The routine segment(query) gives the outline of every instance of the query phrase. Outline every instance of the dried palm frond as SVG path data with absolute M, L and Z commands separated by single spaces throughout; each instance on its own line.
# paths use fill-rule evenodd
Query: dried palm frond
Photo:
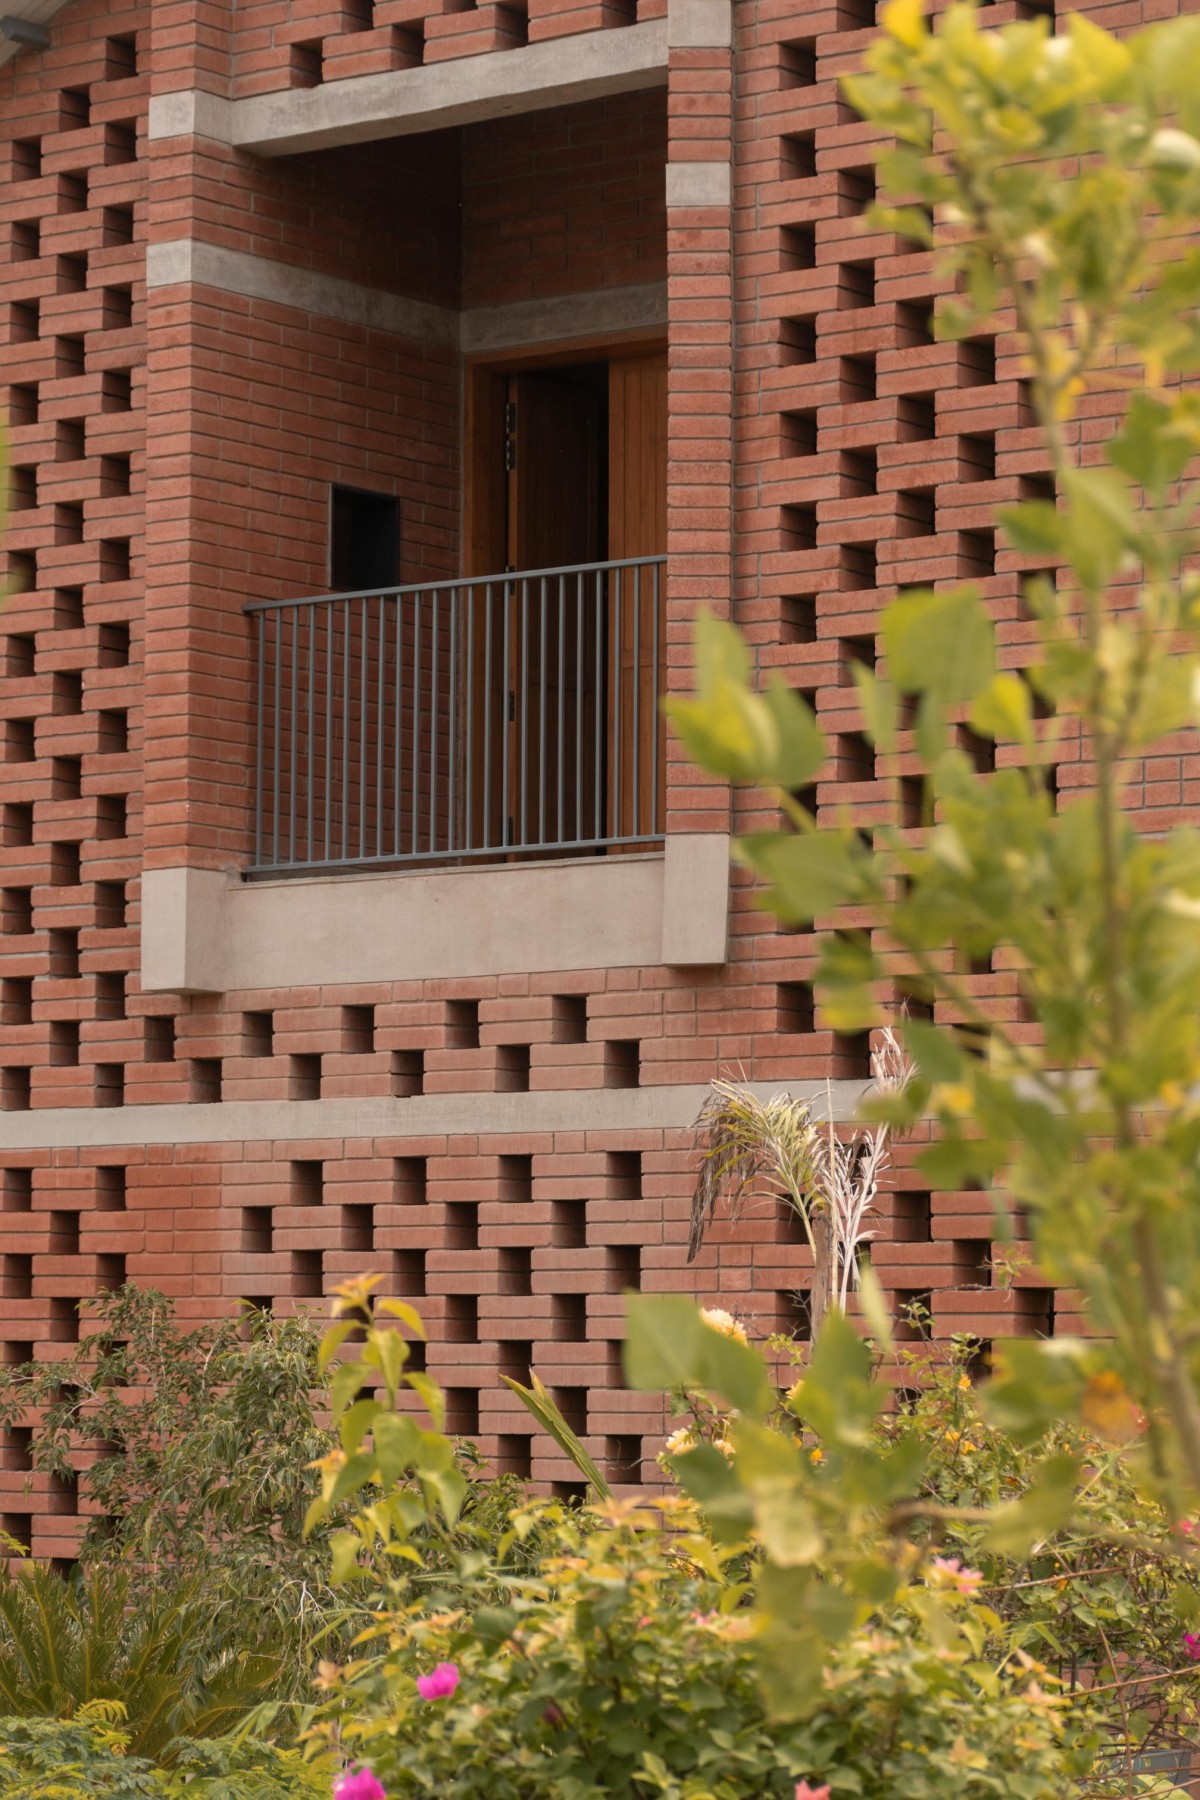
M 889 1127 L 855 1127 L 845 1138 L 837 1135 L 831 1102 L 824 1132 L 814 1123 L 810 1104 L 781 1092 L 765 1103 L 744 1085 L 723 1078 L 712 1082 L 712 1091 L 695 1124 L 700 1161 L 692 1204 L 688 1261 L 696 1256 L 722 1197 L 728 1198 L 730 1219 L 735 1221 L 748 1194 L 760 1191 L 789 1206 L 800 1219 L 814 1258 L 812 1313 L 815 1327 L 831 1303 L 844 1307 L 857 1280 L 859 1248 L 874 1235 L 865 1225 L 876 1204 L 881 1176 L 889 1161 Z M 913 1066 L 893 1031 L 886 1028 L 871 1056 L 871 1072 L 877 1093 L 899 1093 L 912 1078 Z
M 688 1261 L 696 1256 L 722 1197 L 728 1198 L 730 1219 L 736 1221 L 747 1193 L 761 1189 L 794 1208 L 813 1244 L 808 1195 L 811 1187 L 812 1152 L 820 1137 L 807 1104 L 783 1093 L 763 1102 L 745 1085 L 717 1078 L 695 1124 L 700 1161 L 692 1203 Z

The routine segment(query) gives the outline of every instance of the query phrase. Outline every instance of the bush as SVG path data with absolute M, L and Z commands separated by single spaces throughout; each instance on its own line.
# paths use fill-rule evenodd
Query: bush
M 305 1763 L 297 1753 L 278 1750 L 268 1744 L 180 1739 L 173 1747 L 176 1766 L 170 1773 L 131 1752 L 120 1706 L 94 1704 L 73 1721 L 0 1717 L 0 1800 L 185 1800 L 288 1800 L 329 1795 L 329 1776 L 324 1768 Z
M 518 1538 L 536 1523 L 552 1544 L 536 1579 L 512 1582 L 507 1605 L 474 1604 L 468 1591 L 447 1608 L 397 1607 L 379 1617 L 386 1656 L 330 1673 L 327 1730 L 335 1723 L 345 1749 L 371 1766 L 391 1796 L 437 1794 L 449 1800 L 599 1800 L 603 1796 L 677 1795 L 680 1800 L 791 1800 L 798 1779 L 836 1776 L 835 1793 L 880 1800 L 933 1795 L 1055 1800 L 1088 1757 L 1067 1742 L 1053 1701 L 1028 1665 L 1006 1675 L 971 1673 L 968 1654 L 935 1647 L 921 1628 L 920 1597 L 846 1643 L 826 1669 L 823 1694 L 802 1719 L 770 1720 L 762 1696 L 754 1617 L 742 1606 L 744 1588 L 685 1505 L 667 1502 L 664 1510 L 608 1502 L 589 1516 L 553 1503 L 526 1511 L 514 1521 Z M 452 1664 L 458 1684 L 443 1698 L 423 1699 L 416 1677 Z

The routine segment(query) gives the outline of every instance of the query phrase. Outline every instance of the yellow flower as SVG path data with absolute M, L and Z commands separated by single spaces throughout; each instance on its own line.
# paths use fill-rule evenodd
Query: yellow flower
M 969 1440 L 962 1440 L 960 1447 L 964 1453 L 971 1453 L 975 1451 L 977 1447 Z
M 723 1335 L 744 1344 L 748 1341 L 745 1327 L 732 1315 L 723 1308 L 701 1308 L 701 1317 L 709 1327 Z
M 823 1461 L 824 1453 L 822 1448 L 818 1447 L 814 1447 L 809 1452 L 809 1459 L 814 1464 L 819 1464 Z
M 680 1427 L 668 1437 L 664 1446 L 664 1450 L 667 1455 L 678 1455 L 694 1447 L 696 1441 L 691 1427 Z
M 971 1391 L 972 1384 L 969 1376 L 965 1372 L 960 1375 L 957 1384 L 958 1391 Z

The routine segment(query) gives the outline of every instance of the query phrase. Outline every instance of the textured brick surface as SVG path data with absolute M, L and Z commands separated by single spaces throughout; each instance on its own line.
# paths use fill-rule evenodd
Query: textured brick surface
M 739 1311 L 759 1332 L 800 1326 L 807 1256 L 790 1221 L 761 1206 L 684 1263 L 692 1149 L 685 1132 L 227 1143 L 142 1151 L 4 1150 L 4 1117 L 13 1112 L 415 1093 L 438 1095 L 702 1083 L 722 1067 L 767 1082 L 865 1074 L 863 1045 L 836 1037 L 811 1005 L 814 936 L 774 929 L 735 873 L 730 962 L 721 972 L 597 971 L 328 991 L 306 985 L 212 998 L 142 996 L 137 983 L 140 868 L 241 863 L 250 849 L 252 648 L 244 602 L 324 590 L 329 482 L 384 488 L 400 496 L 405 580 L 453 574 L 460 566 L 462 368 L 454 351 L 201 287 L 144 290 L 144 245 L 189 236 L 454 309 L 669 279 L 669 684 L 687 686 L 689 628 L 698 601 L 733 611 L 760 659 L 813 698 L 837 751 L 813 797 L 819 811 L 848 806 L 865 827 L 904 801 L 912 747 L 884 768 L 860 738 L 851 667 L 874 656 L 879 610 L 899 584 L 971 574 L 984 581 L 1011 667 L 1029 655 L 1015 559 L 990 537 L 990 507 L 1044 489 L 1045 469 L 1010 338 L 936 346 L 927 329 L 936 286 L 924 259 L 860 226 L 872 183 L 869 139 L 835 91 L 868 37 L 869 9 L 783 0 L 737 8 L 735 50 L 673 49 L 668 89 L 355 150 L 260 163 L 200 140 L 145 141 L 147 93 L 197 86 L 238 94 L 359 75 L 571 32 L 624 28 L 662 6 L 537 0 L 518 6 L 179 0 L 140 10 L 77 0 L 56 19 L 50 52 L 24 53 L 0 74 L 0 380 L 8 386 L 14 493 L 6 556 L 16 591 L 0 621 L 0 1341 L 9 1360 L 53 1357 L 77 1335 L 76 1300 L 126 1276 L 166 1288 L 191 1318 L 249 1299 L 314 1307 L 342 1276 L 373 1266 L 427 1311 L 430 1368 L 450 1389 L 453 1421 L 502 1464 L 557 1481 L 569 1474 L 496 1378 L 537 1365 L 597 1454 L 624 1478 L 660 1441 L 661 1409 L 620 1389 L 617 1354 L 623 1289 L 690 1289 Z M 926 1192 L 904 1145 L 873 1255 L 890 1293 L 927 1299 L 939 1330 L 1046 1330 L 1072 1313 L 1029 1272 L 1010 1293 L 989 1284 L 992 1196 Z M 78 1523 L 71 1494 L 26 1483 L 20 1434 L 0 1445 L 0 1523 L 49 1552 L 68 1552 Z M 744 829 L 764 818 L 686 766 L 673 749 L 667 793 L 671 829 Z M 664 163 L 733 159 L 734 208 L 664 211 Z M 1166 823 L 1194 802 L 1199 768 L 1190 744 L 1146 770 L 1146 819 Z M 1003 956 L 969 980 L 996 1016 L 1021 1021 L 1016 977 Z M 1058 773 L 1064 791 L 1088 780 L 1068 739 Z M 1097 7 L 1105 24 L 1137 24 L 1138 7 Z M 1105 426 L 1101 404 L 1080 427 L 1093 444 Z

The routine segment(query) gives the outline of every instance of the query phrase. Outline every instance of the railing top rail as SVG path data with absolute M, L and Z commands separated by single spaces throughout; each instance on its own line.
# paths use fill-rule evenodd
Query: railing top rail
M 633 567 L 663 565 L 668 561 L 665 553 L 591 563 L 501 572 L 395 586 L 384 586 L 330 594 L 310 595 L 284 599 L 246 602 L 243 608 L 244 613 L 255 613 L 292 607 L 311 606 L 362 599 L 399 598 L 501 583 L 569 575 L 583 575 Z

